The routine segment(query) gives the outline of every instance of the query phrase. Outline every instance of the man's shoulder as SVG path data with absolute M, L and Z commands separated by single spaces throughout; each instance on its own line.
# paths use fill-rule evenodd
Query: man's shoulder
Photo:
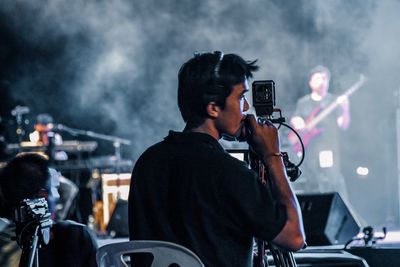
M 138 159 L 138 162 L 142 161 L 146 161 L 150 160 L 164 156 L 166 156 L 168 152 L 167 153 L 166 145 L 164 141 L 160 141 L 160 142 L 154 144 L 145 149 Z
M 327 93 L 324 99 L 326 101 L 331 102 L 335 101 L 337 97 L 336 95 L 331 93 Z
M 312 100 L 310 94 L 307 94 L 299 98 L 297 102 L 303 104 L 301 103 L 310 102 Z
M 86 228 L 87 226 L 81 223 L 75 222 L 77 221 L 69 220 L 61 220 L 63 221 L 58 221 L 54 224 L 60 227 L 71 228 Z
M 53 227 L 55 231 L 60 232 L 67 234 L 73 234 L 84 235 L 89 234 L 91 237 L 91 231 L 88 226 L 85 225 L 71 220 L 62 220 L 64 221 L 59 221 L 54 224 Z
M 224 154 L 223 148 L 214 140 L 209 136 L 205 134 L 193 133 L 183 133 L 170 131 L 169 135 L 164 138 L 164 140 L 158 142 L 148 147 L 141 155 L 139 159 L 157 158 L 161 158 L 164 156 L 170 158 L 172 154 L 180 155 L 178 154 L 196 153 L 199 155 L 211 153 L 214 154 Z
M 230 155 L 230 154 L 226 152 L 224 153 L 218 153 L 215 158 L 214 157 L 216 163 L 218 164 L 225 174 L 231 176 L 233 173 L 235 176 L 252 175 L 254 173 L 248 166 L 245 162 L 238 159 Z
M 53 230 L 56 236 L 58 236 L 59 240 L 69 240 L 68 242 L 74 243 L 79 242 L 82 244 L 91 244 L 92 247 L 97 248 L 97 242 L 94 234 L 91 229 L 87 226 L 83 224 L 73 221 L 69 220 L 65 220 L 56 222 L 53 226 Z

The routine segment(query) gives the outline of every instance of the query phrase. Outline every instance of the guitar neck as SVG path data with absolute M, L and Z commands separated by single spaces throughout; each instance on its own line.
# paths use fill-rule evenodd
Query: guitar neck
M 339 105 L 338 101 L 335 101 L 328 106 L 328 107 L 323 110 L 313 119 L 308 123 L 307 122 L 306 128 L 307 130 L 311 130 L 312 129 L 333 111 Z

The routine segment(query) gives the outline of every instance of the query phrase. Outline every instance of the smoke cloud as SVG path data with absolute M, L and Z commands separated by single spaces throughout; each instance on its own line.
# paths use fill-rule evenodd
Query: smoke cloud
M 400 32 L 398 13 L 400 2 L 395 0 L 387 1 L 358 0 L 352 1 L 280 1 L 276 0 L 224 1 L 209 0 L 205 1 L 127 1 L 123 0 L 103 1 L 50 0 L 44 1 L 3 0 L 0 4 L 0 30 L 5 37 L 0 41 L 0 77 L 3 88 L 13 101 L 30 106 L 33 113 L 47 112 L 53 115 L 56 121 L 70 126 L 125 138 L 132 140 L 133 145 L 123 148 L 124 157 L 135 160 L 150 145 L 162 139 L 170 129 L 181 130 L 184 126 L 176 103 L 177 73 L 181 64 L 190 58 L 195 51 L 208 51 L 221 50 L 227 53 L 237 53 L 247 59 L 258 59 L 261 70 L 256 73 L 255 79 L 274 79 L 277 86 L 277 101 L 286 116 L 290 116 L 298 97 L 308 93 L 306 83 L 308 71 L 319 63 L 327 66 L 332 72 L 331 92 L 339 94 L 349 87 L 363 74 L 368 78 L 368 83 L 351 97 L 352 125 L 343 137 L 345 176 L 353 187 L 363 184 L 371 185 L 357 191 L 352 197 L 361 213 L 366 213 L 371 204 L 362 205 L 356 200 L 382 180 L 388 190 L 398 183 L 395 164 L 396 152 L 393 145 L 395 141 L 395 111 L 398 107 L 400 83 L 399 66 L 400 51 L 398 47 Z M 359 165 L 370 167 L 370 181 L 361 183 L 353 171 Z M 377 212 L 365 217 L 372 223 L 381 223 L 387 219 Z M 389 202 L 398 203 L 398 193 L 391 191 Z M 107 153 L 112 153 L 112 145 L 105 142 L 103 146 Z M 385 203 L 381 201 L 372 209 L 381 210 Z

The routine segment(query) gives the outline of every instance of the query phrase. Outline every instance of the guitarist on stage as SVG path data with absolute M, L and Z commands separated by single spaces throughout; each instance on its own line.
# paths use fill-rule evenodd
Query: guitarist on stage
M 329 192 L 336 191 L 340 193 L 342 197 L 347 198 L 347 194 L 344 179 L 340 171 L 339 144 L 339 139 L 340 129 L 343 130 L 347 128 L 350 122 L 349 103 L 347 96 L 336 97 L 328 92 L 330 80 L 330 73 L 329 69 L 323 66 L 317 66 L 310 71 L 309 79 L 308 83 L 311 93 L 299 99 L 293 116 L 290 121 L 292 126 L 296 129 L 302 138 L 305 148 L 305 160 L 302 166 L 303 175 L 302 176 L 304 182 L 297 185 L 303 188 L 297 188 L 302 192 L 310 193 L 313 192 Z M 289 134 L 289 140 L 295 153 L 301 156 L 301 147 L 297 137 L 293 134 Z M 332 109 L 332 102 L 337 104 Z

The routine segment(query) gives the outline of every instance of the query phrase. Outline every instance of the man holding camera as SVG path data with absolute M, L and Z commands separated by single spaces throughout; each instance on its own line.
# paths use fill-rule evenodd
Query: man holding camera
M 8 226 L 0 232 L 0 266 L 17 266 L 20 261 L 21 251 L 17 245 L 12 239 L 16 234 L 16 230 L 13 222 L 13 207 L 19 210 L 27 208 L 23 205 L 28 198 L 31 203 L 39 203 L 41 199 L 45 199 L 48 203 L 49 211 L 54 219 L 54 214 L 58 197 L 59 174 L 55 169 L 49 168 L 48 161 L 44 156 L 34 153 L 25 153 L 16 156 L 1 170 L 0 177 L 0 217 L 6 218 L 9 222 Z M 50 242 L 39 249 L 39 266 L 93 266 L 97 266 L 95 256 L 97 248 L 96 241 L 86 226 L 70 221 L 56 221 L 50 229 Z M 17 237 L 21 243 L 26 243 L 26 238 L 30 238 L 35 233 L 30 233 L 31 226 L 39 222 L 35 219 L 26 223 Z
M 183 132 L 170 131 L 169 135 L 161 142 L 147 149 L 138 160 L 133 171 L 129 199 L 129 223 L 131 239 L 163 240 L 180 244 L 195 252 L 207 266 L 251 266 L 254 237 L 273 243 L 284 249 L 295 251 L 304 247 L 304 230 L 297 200 L 288 182 L 285 169 L 279 149 L 279 141 L 276 128 L 269 122 L 260 126 L 253 115 L 244 114 L 250 107 L 244 96 L 248 89 L 248 80 L 258 68 L 254 62 L 246 61 L 234 54 L 224 55 L 220 52 L 198 54 L 185 63 L 179 71 L 178 104 L 186 126 Z M 227 154 L 217 141 L 224 135 L 235 137 L 242 136 L 270 171 L 271 189 L 259 180 L 256 173 L 248 168 L 245 164 Z

